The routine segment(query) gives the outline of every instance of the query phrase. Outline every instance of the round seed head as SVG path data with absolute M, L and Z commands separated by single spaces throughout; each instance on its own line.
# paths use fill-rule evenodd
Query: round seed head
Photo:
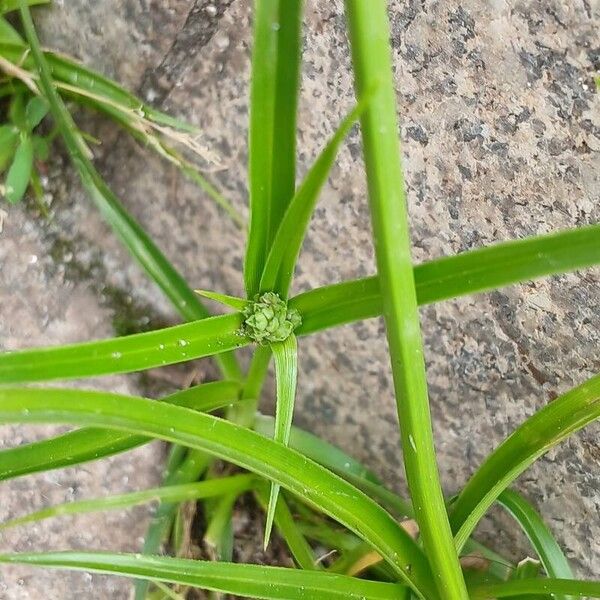
M 259 344 L 285 341 L 301 323 L 300 313 L 294 309 L 288 309 L 287 303 L 274 292 L 267 292 L 256 296 L 253 301 L 242 311 L 245 318 L 243 329 L 245 334 Z

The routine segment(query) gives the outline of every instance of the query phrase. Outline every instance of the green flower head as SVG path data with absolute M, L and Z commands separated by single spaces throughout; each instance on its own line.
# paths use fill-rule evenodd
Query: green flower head
M 257 296 L 242 311 L 244 318 L 243 333 L 258 343 L 263 345 L 274 342 L 281 342 L 287 339 L 301 323 L 300 313 L 295 309 L 289 309 L 286 302 L 273 292 L 267 292 Z

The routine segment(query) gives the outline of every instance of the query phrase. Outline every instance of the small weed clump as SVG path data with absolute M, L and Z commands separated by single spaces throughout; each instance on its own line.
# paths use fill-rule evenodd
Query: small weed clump
M 55 506 L 0 524 L 1 529 L 61 515 L 122 508 L 159 500 L 140 555 L 93 552 L 8 553 L 0 555 L 0 561 L 122 575 L 136 579 L 135 599 L 183 598 L 192 587 L 239 596 L 286 600 L 347 598 L 453 600 L 504 598 L 545 598 L 600 597 L 600 582 L 577 580 L 553 534 L 533 506 L 509 486 L 544 453 L 600 416 L 600 375 L 587 380 L 528 418 L 482 463 L 455 498 L 445 499 L 439 482 L 417 306 L 600 264 L 600 224 L 491 246 L 413 266 L 400 153 L 386 2 L 382 0 L 345 0 L 358 103 L 316 159 L 300 184 L 296 185 L 296 120 L 302 40 L 302 0 L 256 0 L 250 105 L 249 158 L 250 219 L 243 276 L 247 298 L 237 298 L 210 291 L 194 291 L 126 209 L 95 169 L 87 142 L 64 102 L 68 101 L 105 114 L 200 185 L 241 226 L 241 218 L 182 152 L 201 151 L 192 141 L 193 128 L 155 110 L 109 80 L 67 58 L 41 49 L 28 6 L 41 0 L 0 0 L 0 93 L 7 107 L 0 130 L 0 170 L 7 170 L 3 192 L 9 202 L 18 203 L 30 185 L 40 205 L 39 164 L 48 158 L 52 141 L 59 137 L 93 202 L 121 241 L 174 305 L 185 324 L 83 344 L 0 353 L 0 423 L 67 423 L 77 428 L 57 437 L 0 451 L 0 480 L 95 460 L 160 439 L 172 444 L 161 488 Z M 385 321 L 400 427 L 399 435 L 410 499 L 402 499 L 355 459 L 292 424 L 296 386 L 298 338 L 328 328 L 381 315 Z M 373 277 L 329 285 L 291 297 L 288 291 L 310 219 L 343 139 L 355 122 L 360 120 L 378 271 Z M 155 400 L 106 392 L 26 385 L 31 383 L 141 371 L 210 356 L 218 363 L 223 377 Z M 294 560 L 296 569 L 233 562 L 232 512 L 237 497 L 250 491 L 266 512 L 265 546 L 274 525 Z M 527 535 L 538 558 L 515 564 L 472 538 L 476 526 L 495 502 L 505 508 Z M 180 503 L 191 500 L 202 501 L 207 523 L 204 541 L 215 549 L 213 561 L 178 558 L 181 547 Z M 274 419 L 256 411 L 270 359 L 274 359 L 278 399 Z M 203 295 L 234 309 L 212 317 L 200 300 Z M 234 350 L 251 346 L 253 357 L 245 373 Z M 216 459 L 236 465 L 236 474 L 217 475 Z M 19 8 L 22 35 L 2 14 Z M 170 541 L 175 557 L 159 555 L 163 543 Z M 210 413 L 226 408 L 228 420 Z

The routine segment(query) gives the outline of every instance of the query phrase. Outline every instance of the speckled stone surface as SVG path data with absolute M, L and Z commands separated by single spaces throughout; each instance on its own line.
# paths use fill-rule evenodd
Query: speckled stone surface
M 592 77 L 599 65 L 598 7 L 590 2 L 481 2 L 421 1 L 391 2 L 392 37 L 413 240 L 413 257 L 417 262 L 503 240 L 599 221 L 600 113 Z M 487 453 L 538 407 L 599 371 L 599 270 L 584 271 L 422 308 L 422 316 L 437 447 L 446 492 L 455 493 Z M 44 20 L 45 42 L 77 55 L 135 89 L 160 106 L 200 126 L 203 144 L 220 156 L 219 165 L 205 165 L 212 178 L 245 216 L 247 103 L 252 4 L 247 0 L 155 3 L 149 2 L 102 2 L 102 8 L 81 1 L 56 5 Z M 110 335 L 110 324 L 128 294 L 141 328 L 175 320 L 167 304 L 129 260 L 80 191 L 73 174 L 68 174 L 54 196 L 55 219 L 50 228 L 19 208 L 9 211 L 0 245 L 25 292 L 15 295 L 9 276 L 2 283 L 0 294 L 10 300 L 11 322 L 0 324 L 4 348 Z M 345 448 L 403 490 L 403 480 L 383 323 L 375 319 L 301 340 L 297 422 Z M 211 201 L 172 169 L 103 124 L 94 127 L 106 142 L 97 150 L 99 166 L 122 198 L 194 286 L 241 294 L 243 237 Z M 598 428 L 591 427 L 554 450 L 519 479 L 518 486 L 544 514 L 580 575 L 600 576 L 600 488 Z M 296 291 L 375 272 L 359 136 L 355 129 L 344 146 L 317 208 L 297 273 Z M 304 62 L 299 127 L 299 173 L 303 173 L 354 100 L 342 2 L 310 2 L 306 8 Z M 54 597 L 73 598 L 71 581 L 86 587 L 84 576 L 38 575 L 17 586 L 18 575 L 0 570 L 0 594 L 10 598 L 36 597 L 36 590 L 58 590 Z M 480 529 L 480 538 L 517 559 L 531 552 L 515 526 L 501 512 L 493 512 Z M 107 534 L 105 521 L 88 520 L 98 548 L 105 534 L 113 547 L 131 548 L 144 525 L 141 518 L 116 537 Z M 49 547 L 68 547 L 80 530 L 66 522 L 52 525 L 44 541 Z M 25 479 L 0 486 L 2 510 L 16 513 L 15 498 L 36 484 Z M 135 485 L 157 480 L 154 449 L 136 462 Z M 71 482 L 88 472 L 116 492 L 120 480 L 102 480 L 105 466 L 91 464 L 69 475 Z M 98 385 L 143 392 L 147 382 L 125 377 Z M 64 247 L 79 269 L 67 271 L 68 292 L 64 288 Z M 109 588 L 96 587 L 87 598 L 121 598 Z M 14 534 L 9 543 L 23 549 L 31 538 Z M 120 291 L 115 301 L 97 294 L 105 288 Z M 27 335 L 15 323 L 25 314 Z M 57 268 L 50 253 L 61 249 Z M 37 265 L 28 265 L 31 255 L 40 257 Z M 128 457 L 119 466 L 127 474 Z

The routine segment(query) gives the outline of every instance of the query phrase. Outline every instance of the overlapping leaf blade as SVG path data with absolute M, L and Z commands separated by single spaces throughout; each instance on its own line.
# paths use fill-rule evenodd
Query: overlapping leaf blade
M 45 440 L 31 443 L 0 451 L 0 481 L 19 476 L 77 464 L 102 458 L 134 448 L 151 440 L 147 437 L 127 434 L 119 431 L 90 428 L 83 428 Z M 209 412 L 232 404 L 237 401 L 240 388 L 238 382 L 226 381 L 219 381 L 191 387 L 163 398 L 161 401 L 187 407 L 196 410 Z
M 295 190 L 296 134 L 296 111 L 299 89 L 299 66 L 301 51 L 301 27 L 302 0 L 262 0 L 255 3 L 254 31 L 250 107 L 249 151 L 250 223 L 245 262 L 244 273 L 247 296 L 251 298 L 259 291 L 260 279 L 272 241 Z
M 279 484 L 334 518 L 371 544 L 420 597 L 431 597 L 431 575 L 428 564 L 420 548 L 397 524 L 392 517 L 356 488 L 298 453 L 260 435 L 223 420 L 187 409 L 138 398 L 99 392 L 30 388 L 0 388 L 0 422 L 59 422 L 124 430 L 137 435 L 148 435 L 193 448 L 234 463 Z
M 450 518 L 457 547 L 461 548 L 480 520 L 500 494 L 506 488 L 536 460 L 551 448 L 596 419 L 600 416 L 600 374 L 554 400 L 524 422 L 493 452 L 487 458 L 470 479 L 459 495 L 452 507 Z
M 435 302 L 537 277 L 574 270 L 600 263 L 600 224 L 574 230 L 492 246 L 425 263 L 413 268 L 418 304 Z M 377 278 L 368 278 L 324 287 L 301 294 L 290 300 L 290 307 L 298 309 L 302 316 L 302 322 L 297 333 L 303 335 L 356 320 L 379 316 L 382 311 L 381 297 Z M 12 355 L 0 354 L 0 382 L 21 382 L 28 381 L 25 374 L 17 380 L 17 370 L 13 378 L 7 379 L 2 368 L 18 369 L 17 363 L 21 361 L 25 364 L 38 357 L 18 352 Z M 151 355 L 156 349 L 155 338 L 151 335 L 146 338 L 137 338 L 140 342 L 144 340 L 147 344 L 139 349 Z M 60 361 L 62 349 L 48 349 L 47 361 Z M 166 328 L 164 333 L 171 342 L 180 335 Z M 90 343 L 74 352 L 96 351 Z M 120 352 L 118 340 L 114 340 L 111 352 Z M 479 264 L 488 262 L 489 270 L 483 273 Z M 510 267 L 514 260 L 518 262 L 518 272 Z M 178 360 L 186 360 L 182 353 L 187 351 L 183 348 Z M 112 360 L 112 368 L 118 369 L 119 364 Z M 109 344 L 104 341 L 99 344 Z
M 301 183 L 296 193 L 290 202 L 274 237 L 260 281 L 260 291 L 275 291 L 282 297 L 287 297 L 297 260 L 319 193 L 326 181 L 341 144 L 354 123 L 365 108 L 368 100 L 368 95 L 341 123 L 330 141 L 321 152 Z
M 499 496 L 497 502 L 510 513 L 523 530 L 535 550 L 548 577 L 554 578 L 573 579 L 573 574 L 566 557 L 557 541 L 539 513 L 519 494 L 507 488 Z M 558 600 L 570 600 L 570 597 L 555 593 L 554 598 Z
M 377 268 L 392 369 L 406 478 L 423 545 L 435 576 L 434 583 L 440 598 L 451 600 L 467 600 L 468 596 L 464 579 L 452 538 L 437 466 L 430 412 L 423 348 L 411 258 L 411 244 L 400 152 L 396 111 L 396 93 L 391 61 L 390 34 L 386 3 L 346 0 L 350 42 L 355 78 L 356 95 L 360 98 L 370 90 L 374 90 L 368 106 L 360 118 Z

